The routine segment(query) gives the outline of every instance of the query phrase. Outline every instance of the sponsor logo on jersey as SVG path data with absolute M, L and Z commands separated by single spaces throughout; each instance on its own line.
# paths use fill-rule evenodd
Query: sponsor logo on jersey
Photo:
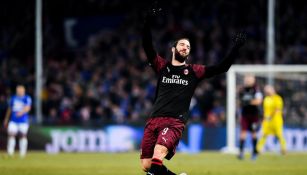
M 163 76 L 162 79 L 162 83 L 173 84 L 177 84 L 186 85 L 184 86 L 188 85 L 188 81 L 180 78 L 180 75 L 172 75 L 172 77 L 170 78 Z

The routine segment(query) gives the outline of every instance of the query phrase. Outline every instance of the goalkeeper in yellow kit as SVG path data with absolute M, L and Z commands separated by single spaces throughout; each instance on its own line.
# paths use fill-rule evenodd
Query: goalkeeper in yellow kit
M 282 97 L 277 94 L 273 86 L 269 85 L 266 85 L 264 89 L 266 95 L 263 102 L 263 109 L 264 113 L 262 125 L 262 134 L 260 140 L 258 141 L 257 148 L 257 152 L 261 152 L 264 146 L 266 139 L 268 135 L 275 135 L 278 139 L 280 143 L 281 147 L 281 153 L 285 155 L 286 149 L 286 142 L 283 136 L 283 101 Z

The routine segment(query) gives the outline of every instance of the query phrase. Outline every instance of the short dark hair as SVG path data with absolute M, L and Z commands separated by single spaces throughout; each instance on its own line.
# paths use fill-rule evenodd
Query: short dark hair
M 190 40 L 188 38 L 184 37 L 178 39 L 173 43 L 172 47 L 176 47 L 179 41 L 182 40 L 186 40 L 190 42 Z M 191 47 L 190 46 L 190 48 L 191 48 Z

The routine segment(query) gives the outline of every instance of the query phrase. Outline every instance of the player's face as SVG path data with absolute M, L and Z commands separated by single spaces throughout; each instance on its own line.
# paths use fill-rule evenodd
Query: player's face
M 23 96 L 25 93 L 25 87 L 23 86 L 17 86 L 16 88 L 16 92 L 18 96 Z
M 190 43 L 189 41 L 185 39 L 180 39 L 182 40 L 179 40 L 177 44 L 175 50 L 174 48 L 175 55 L 175 59 L 180 62 L 182 63 L 186 60 L 189 55 L 190 51 Z
M 266 95 L 273 95 L 275 90 L 274 89 L 272 86 L 268 85 L 266 85 L 264 89 Z
M 177 44 L 176 49 L 180 54 L 182 57 L 188 57 L 190 52 L 190 42 L 188 40 L 184 39 L 180 40 L 179 40 Z
M 251 75 L 246 75 L 248 76 L 244 77 L 244 82 L 245 86 L 246 86 L 250 87 L 254 85 L 256 80 L 255 81 L 255 77 Z

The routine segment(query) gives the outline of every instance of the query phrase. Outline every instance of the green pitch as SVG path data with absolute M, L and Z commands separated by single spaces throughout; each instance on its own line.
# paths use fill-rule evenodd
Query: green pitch
M 43 152 L 30 152 L 25 159 L 19 159 L 18 154 L 12 158 L 7 157 L 4 152 L 1 152 L 0 163 L 0 174 L 3 175 L 144 175 L 140 169 L 138 153 L 122 153 L 118 154 L 98 153 L 63 153 L 55 155 L 49 155 Z M 170 161 L 164 161 L 169 168 L 176 172 L 186 172 L 190 175 L 307 175 L 307 153 L 290 153 L 286 156 L 282 156 L 275 154 L 265 154 L 261 156 L 255 161 L 249 160 L 249 156 L 246 156 L 246 159 L 242 161 L 237 160 L 234 155 L 227 155 L 216 152 L 207 152 L 203 153 L 190 155 L 186 154 L 176 154 L 174 158 Z

